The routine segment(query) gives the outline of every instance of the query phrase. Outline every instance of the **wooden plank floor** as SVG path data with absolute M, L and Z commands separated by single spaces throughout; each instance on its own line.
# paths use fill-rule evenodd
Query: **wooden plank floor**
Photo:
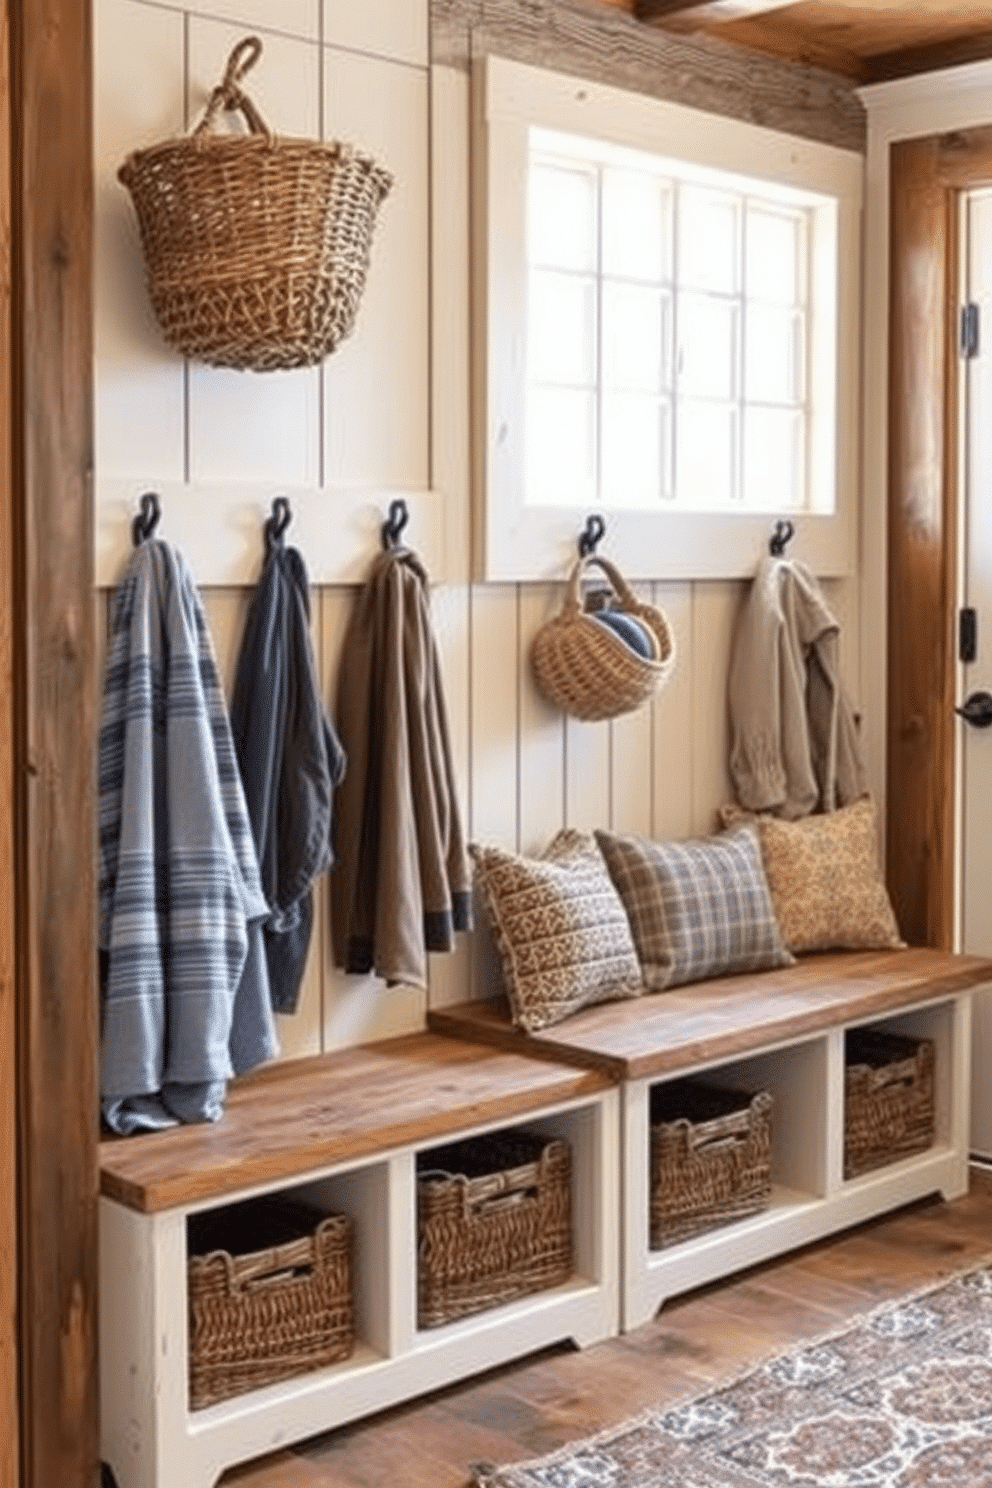
M 652 1323 L 623 1337 L 579 1352 L 569 1347 L 549 1350 L 363 1422 L 327 1434 L 225 1474 L 222 1488 L 382 1488 L 385 1483 L 411 1488 L 465 1488 L 468 1463 L 480 1460 L 503 1462 L 541 1454 L 587 1433 L 616 1424 L 652 1403 L 687 1398 L 772 1353 L 839 1327 L 872 1307 L 992 1255 L 992 1174 L 973 1168 L 969 1195 L 950 1204 L 931 1199 L 667 1304 Z

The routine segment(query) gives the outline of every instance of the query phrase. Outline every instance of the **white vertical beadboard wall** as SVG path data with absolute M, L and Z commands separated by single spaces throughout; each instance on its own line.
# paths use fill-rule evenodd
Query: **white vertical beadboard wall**
M 338 656 L 357 582 L 377 549 L 380 521 L 397 493 L 410 499 L 409 539 L 429 564 L 463 815 L 472 838 L 535 852 L 564 824 L 679 838 L 708 832 L 728 791 L 725 678 L 732 631 L 743 590 L 737 583 L 653 583 L 640 589 L 665 609 L 676 635 L 679 666 L 655 704 L 612 725 L 566 721 L 545 703 L 531 679 L 527 659 L 531 636 L 562 600 L 559 585 L 482 585 L 471 581 L 469 79 L 455 69 L 429 68 L 429 0 L 280 0 L 276 25 L 270 0 L 209 0 L 202 13 L 164 0 L 96 0 L 96 461 L 98 625 L 103 634 L 112 585 L 127 559 L 130 517 L 146 488 L 163 494 L 162 534 L 178 542 L 201 586 L 223 678 L 230 687 L 248 598 L 262 557 L 262 524 L 275 494 L 288 494 L 295 514 L 286 540 L 298 542 L 314 579 L 314 640 L 325 699 L 333 717 Z M 162 343 L 148 303 L 133 210 L 115 172 L 128 151 L 179 132 L 196 119 L 233 43 L 250 30 L 263 36 L 264 54 L 246 86 L 277 132 L 349 138 L 392 169 L 397 181 L 377 224 L 368 285 L 354 334 L 318 369 L 273 374 L 238 373 L 185 364 Z M 426 1007 L 484 993 L 493 986 L 492 949 L 484 930 L 431 960 L 430 993 L 341 974 L 333 965 L 326 880 L 319 887 L 314 938 L 298 1013 L 279 1021 L 284 1054 L 296 1056 L 422 1027 Z M 829 585 L 843 625 L 843 660 L 850 693 L 860 702 L 858 585 L 854 578 Z

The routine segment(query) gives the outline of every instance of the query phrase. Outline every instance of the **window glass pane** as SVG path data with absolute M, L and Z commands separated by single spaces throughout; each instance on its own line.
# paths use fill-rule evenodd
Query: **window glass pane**
M 776 512 L 801 510 L 805 507 L 803 422 L 800 414 L 785 410 L 749 408 L 744 413 L 744 501 L 748 508 Z
M 596 499 L 595 418 L 595 397 L 587 392 L 533 387 L 528 393 L 527 407 L 526 502 L 538 505 L 585 504 Z
M 612 394 L 604 397 L 602 412 L 602 459 L 601 492 L 604 504 L 621 508 L 656 506 L 662 496 L 668 494 L 667 472 L 669 468 L 670 416 L 668 404 L 656 398 L 626 394 Z
M 679 501 L 689 506 L 712 510 L 726 509 L 734 498 L 734 472 L 736 461 L 737 410 L 717 405 L 685 403 L 680 406 L 677 413 L 676 486 Z
M 665 160 L 619 151 L 600 144 L 538 131 L 532 138 L 528 186 L 525 502 L 531 505 L 603 506 L 610 509 L 653 510 L 667 500 L 700 513 L 748 508 L 765 513 L 804 511 L 807 500 L 809 450 L 819 448 L 808 400 L 819 385 L 810 297 L 816 284 L 807 259 L 820 231 L 820 218 L 803 198 L 763 191 L 762 183 L 714 173 L 706 177 Z
M 671 281 L 671 227 L 673 196 L 671 184 L 647 173 L 607 168 L 603 175 L 603 269 L 605 273 L 657 283 Z
M 536 270 L 531 273 L 528 318 L 528 372 L 531 380 L 589 386 L 594 384 L 596 376 L 596 349 L 595 281 L 572 275 Z
M 602 317 L 602 362 L 604 387 L 658 393 L 671 384 L 671 297 L 659 291 L 630 285 L 604 282 Z
M 746 290 L 748 297 L 778 304 L 798 305 L 805 301 L 803 265 L 804 220 L 800 215 L 759 208 L 752 203 L 748 205 L 746 225 Z
M 544 163 L 532 163 L 528 179 L 528 255 L 531 263 L 569 269 L 593 271 L 596 265 L 598 171 L 592 168 L 586 170 Z
M 690 185 L 683 185 L 679 191 L 678 220 L 678 238 L 679 250 L 678 273 L 681 282 L 696 288 L 733 293 L 739 289 L 740 226 L 741 202 L 740 197 Z
M 706 296 L 685 295 L 680 297 L 678 309 L 678 370 L 680 395 L 726 399 L 738 396 L 737 361 L 739 312 L 737 303 Z
M 750 402 L 798 403 L 802 401 L 804 388 L 803 363 L 803 317 L 795 311 L 764 306 L 749 305 L 746 313 L 745 328 L 745 398 Z

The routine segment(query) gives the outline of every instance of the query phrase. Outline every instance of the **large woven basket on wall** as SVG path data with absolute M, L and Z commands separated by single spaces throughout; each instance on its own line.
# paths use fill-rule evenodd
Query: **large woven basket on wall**
M 152 305 L 166 339 L 184 355 L 212 365 L 263 371 L 312 365 L 324 359 L 352 329 L 366 282 L 372 236 L 378 210 L 393 182 L 389 172 L 348 144 L 276 136 L 238 83 L 262 53 L 258 37 L 246 37 L 233 49 L 222 82 L 214 89 L 203 117 L 189 136 L 131 153 L 117 174 L 130 193 L 137 214 Z M 215 126 L 220 110 L 238 110 L 247 122 L 249 134 L 218 134 Z
M 584 720 L 602 720 L 633 711 L 649 701 L 672 674 L 675 662 L 675 640 L 663 610 L 638 599 L 616 567 L 601 557 L 589 555 L 578 558 L 572 570 L 562 611 L 539 629 L 532 644 L 531 662 L 536 681 L 544 695 L 564 712 Z M 609 580 L 617 610 L 635 618 L 654 640 L 655 658 L 641 656 L 617 634 L 584 609 L 582 582 L 591 564 L 597 565 Z

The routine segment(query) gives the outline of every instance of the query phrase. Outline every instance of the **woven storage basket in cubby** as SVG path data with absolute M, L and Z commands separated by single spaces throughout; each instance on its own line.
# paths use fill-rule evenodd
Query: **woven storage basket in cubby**
M 615 717 L 637 709 L 649 701 L 670 676 L 675 664 L 675 639 L 662 609 L 639 600 L 615 565 L 594 554 L 579 558 L 571 573 L 562 610 L 536 632 L 531 649 L 531 662 L 536 682 L 547 699 L 567 714 L 589 721 Z M 582 582 L 590 564 L 596 564 L 606 576 L 612 589 L 616 609 L 640 622 L 651 639 L 656 655 L 653 659 L 640 655 L 633 647 L 584 608 Z
M 563 1283 L 572 1273 L 571 1152 L 566 1141 L 515 1131 L 483 1135 L 419 1154 L 417 1167 L 418 1251 L 418 1321 L 421 1328 L 435 1327 Z
M 351 1271 L 351 1221 L 343 1215 L 315 1216 L 312 1211 L 280 1200 L 255 1200 L 190 1218 L 188 1279 L 190 1405 L 193 1410 L 334 1363 L 350 1355 L 353 1347 L 353 1313 Z
M 659 1249 L 765 1210 L 771 1195 L 770 1157 L 770 1122 L 773 1099 L 767 1090 L 750 1095 L 690 1081 L 679 1081 L 652 1088 L 650 1104 L 650 1248 Z
M 248 36 L 232 51 L 222 82 L 214 89 L 203 117 L 189 136 L 133 152 L 118 171 L 137 212 L 151 302 L 166 340 L 184 355 L 213 365 L 262 371 L 311 365 L 323 360 L 352 329 L 366 280 L 372 234 L 378 210 L 392 183 L 390 173 L 348 144 L 275 136 L 238 83 L 262 53 L 261 40 Z M 214 127 L 220 109 L 240 111 L 247 123 L 249 134 L 219 134 Z
M 851 1178 L 932 1147 L 935 1134 L 934 1081 L 934 1048 L 932 1040 L 908 1038 L 879 1029 L 859 1029 L 847 1033 L 845 1052 L 845 1118 L 844 1177 Z

